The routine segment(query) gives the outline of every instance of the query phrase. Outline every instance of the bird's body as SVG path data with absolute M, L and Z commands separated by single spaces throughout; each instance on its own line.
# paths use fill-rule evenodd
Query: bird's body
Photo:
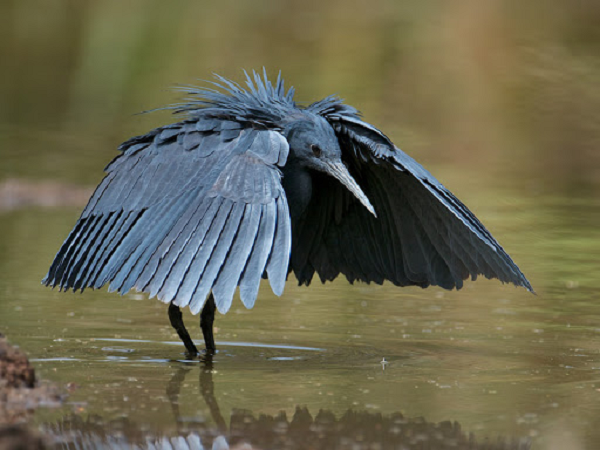
M 188 88 L 189 102 L 172 107 L 186 119 L 129 140 L 120 146 L 122 153 L 106 168 L 107 174 L 94 193 L 76 225 L 58 253 L 43 283 L 65 289 L 101 288 L 106 283 L 123 294 L 133 287 L 170 304 L 169 317 L 191 353 L 195 349 L 182 323 L 179 307 L 189 306 L 193 313 L 202 312 L 203 329 L 209 352 L 215 349 L 211 330 L 215 307 L 223 314 L 229 310 L 237 286 L 244 306 L 253 307 L 261 278 L 267 277 L 275 294 L 282 294 L 289 271 L 294 273 L 300 284 L 310 284 L 316 272 L 323 282 L 343 274 L 349 280 L 382 283 L 385 279 L 399 286 L 418 285 L 460 289 L 464 279 L 480 275 L 532 289 L 524 275 L 476 217 L 436 179 L 374 127 L 361 120 L 356 110 L 332 96 L 302 108 L 293 101 L 293 88 L 286 92 L 280 77 L 275 85 L 254 73 L 254 79 L 247 77 L 248 90 L 219 76 L 219 90 Z

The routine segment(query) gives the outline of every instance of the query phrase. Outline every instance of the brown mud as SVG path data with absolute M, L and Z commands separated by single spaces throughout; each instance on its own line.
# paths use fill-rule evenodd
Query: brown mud
M 62 396 L 57 386 L 46 382 L 41 382 L 36 378 L 35 371 L 25 354 L 17 348 L 9 344 L 5 337 L 0 332 L 0 450 L 27 449 L 42 449 L 46 447 L 44 439 L 27 425 L 33 416 L 35 409 L 41 406 L 50 407 L 58 407 L 62 401 Z

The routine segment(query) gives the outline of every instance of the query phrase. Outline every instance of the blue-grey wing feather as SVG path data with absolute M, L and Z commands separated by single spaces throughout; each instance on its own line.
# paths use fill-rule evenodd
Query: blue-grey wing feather
M 221 271 L 219 272 L 218 277 L 212 288 L 213 294 L 216 302 L 221 305 L 220 311 L 224 312 L 230 308 L 233 295 L 235 290 L 238 285 L 243 270 L 253 249 L 260 223 L 262 204 L 246 204 L 243 218 L 233 244 L 230 249 L 230 253 L 237 256 L 234 258 L 228 258 Z
M 274 201 L 269 203 L 261 205 L 261 218 L 257 235 L 253 248 L 240 279 L 240 296 L 242 301 L 247 308 L 253 308 L 258 291 L 261 278 L 264 272 L 269 256 L 272 252 L 277 218 L 277 213 L 276 202 Z
M 158 295 L 159 300 L 166 302 L 172 301 L 179 306 L 187 306 L 191 301 L 198 282 L 227 220 L 233 204 L 232 202 L 218 197 L 211 202 L 219 207 L 212 210 L 212 214 L 205 216 L 198 227 L 199 233 L 186 245 L 185 250 L 181 255 Z
M 285 164 L 289 150 L 286 141 L 277 130 L 257 130 L 245 123 L 206 117 L 198 117 L 158 129 L 128 141 L 119 148 L 123 152 L 107 166 L 107 175 L 96 190 L 75 227 L 57 254 L 44 283 L 64 289 L 99 288 L 110 282 L 110 289 L 124 293 L 133 288 L 158 296 L 162 301 L 190 307 L 195 314 L 202 308 L 207 294 L 213 290 L 219 311 L 227 312 L 238 284 L 245 306 L 253 306 L 261 277 L 267 270 L 274 292 L 281 293 L 287 272 L 291 232 L 287 204 L 278 167 Z

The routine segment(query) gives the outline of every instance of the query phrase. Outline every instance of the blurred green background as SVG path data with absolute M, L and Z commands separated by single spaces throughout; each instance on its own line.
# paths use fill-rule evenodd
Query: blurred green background
M 595 1 L 553 2 L 537 1 L 521 2 L 504 0 L 443 2 L 345 1 L 255 1 L 251 2 L 180 0 L 168 3 L 158 0 L 104 1 L 3 1 L 0 5 L 0 125 L 2 129 L 2 177 L 15 176 L 58 178 L 96 184 L 99 167 L 114 154 L 115 145 L 129 136 L 170 120 L 165 113 L 131 118 L 131 114 L 174 102 L 178 96 L 167 88 L 210 78 L 213 71 L 240 81 L 241 69 L 266 68 L 274 77 L 279 69 L 297 89 L 297 100 L 309 102 L 335 92 L 360 109 L 368 120 L 385 129 L 398 145 L 426 163 L 451 164 L 466 174 L 475 172 L 505 179 L 507 184 L 562 195 L 597 195 L 600 177 L 600 84 L 598 80 L 600 60 L 600 5 Z
M 87 361 L 110 352 L 86 347 L 96 337 L 175 339 L 161 304 L 95 292 L 75 297 L 42 289 L 38 283 L 121 141 L 176 119 L 164 111 L 140 115 L 136 113 L 179 101 L 176 84 L 198 84 L 214 72 L 241 82 L 244 70 L 265 68 L 273 78 L 280 69 L 288 84 L 296 86 L 296 100 L 307 103 L 337 93 L 433 173 L 480 217 L 532 281 L 538 297 L 489 280 L 470 283 L 459 293 L 432 289 L 350 286 L 343 282 L 300 289 L 289 283 L 283 298 L 275 298 L 264 285 L 255 310 L 247 311 L 238 303 L 226 317 L 218 317 L 217 340 L 303 345 L 329 349 L 330 353 L 279 370 L 291 378 L 282 385 L 259 351 L 230 350 L 219 369 L 227 405 L 272 412 L 293 408 L 296 403 L 341 412 L 347 407 L 403 412 L 436 420 L 453 419 L 480 433 L 526 435 L 538 440 L 540 448 L 595 448 L 600 440 L 600 278 L 600 2 L 588 0 L 566 2 L 493 0 L 433 1 L 325 1 L 75 0 L 3 0 L 0 4 L 0 329 L 40 361 L 41 373 L 51 379 L 84 385 L 78 398 L 89 403 L 88 410 L 110 415 L 144 409 L 144 420 L 158 427 L 165 425 L 146 408 L 103 397 L 101 386 L 131 369 Z M 390 367 L 371 389 L 374 398 L 356 398 L 382 356 L 407 363 Z M 136 374 L 161 393 L 173 367 L 157 364 Z M 137 352 L 165 356 L 173 347 L 131 346 Z M 93 396 L 86 388 L 91 376 L 82 367 L 91 368 L 102 381 Z M 42 359 L 67 355 L 88 364 L 63 365 Z M 316 391 L 316 384 L 329 386 L 331 399 Z M 238 383 L 251 386 L 242 394 Z

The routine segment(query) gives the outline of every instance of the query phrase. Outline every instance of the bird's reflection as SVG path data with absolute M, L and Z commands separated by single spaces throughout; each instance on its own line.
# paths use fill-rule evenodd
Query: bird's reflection
M 212 357 L 207 357 L 199 363 L 182 363 L 167 384 L 166 391 L 178 432 L 171 436 L 152 436 L 143 427 L 125 418 L 118 427 L 121 431 L 116 435 L 103 428 L 101 418 L 89 417 L 85 420 L 79 416 L 74 415 L 66 417 L 49 431 L 61 441 L 57 448 L 93 449 L 98 448 L 121 449 L 202 450 L 206 449 L 219 450 L 287 449 L 294 450 L 371 449 L 436 450 L 440 449 L 497 450 L 525 450 L 532 446 L 529 438 L 499 438 L 495 440 L 477 439 L 471 434 L 463 432 L 459 423 L 450 421 L 432 423 L 423 418 L 409 419 L 398 413 L 387 415 L 365 411 L 350 410 L 338 418 L 331 411 L 321 410 L 314 415 L 306 408 L 297 407 L 291 421 L 284 412 L 274 416 L 262 414 L 257 415 L 247 410 L 233 410 L 228 425 L 220 410 L 215 394 Z M 192 429 L 181 415 L 179 405 L 180 395 L 186 378 L 193 372 L 198 372 L 199 390 L 217 427 L 209 428 L 205 424 Z
M 213 367 L 213 355 L 203 355 L 199 369 L 199 389 L 201 394 L 220 433 L 226 433 L 227 429 L 226 422 L 221 413 L 218 403 L 214 394 Z M 198 369 L 198 364 L 192 363 L 183 363 L 174 374 L 167 385 L 166 393 L 170 403 L 173 415 L 177 424 L 181 424 L 182 420 L 179 408 L 179 397 L 183 383 L 188 373 Z

